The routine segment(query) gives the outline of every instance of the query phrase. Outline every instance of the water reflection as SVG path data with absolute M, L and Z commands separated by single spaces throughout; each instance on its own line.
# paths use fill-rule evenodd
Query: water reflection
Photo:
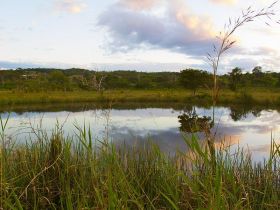
M 230 107 L 231 112 L 230 114 L 231 118 L 235 121 L 238 121 L 247 117 L 249 115 L 247 114 L 252 114 L 256 117 L 259 117 L 261 113 L 262 109 L 263 108 L 257 107 L 256 107 L 245 105 L 247 106 L 234 106 Z
M 178 116 L 178 117 L 180 125 L 180 129 L 182 132 L 191 133 L 203 132 L 207 134 L 210 133 L 211 128 L 213 128 L 214 124 L 214 122 L 211 117 L 207 116 L 198 116 L 198 114 L 196 112 L 196 108 L 194 107 L 193 106 L 192 110 L 188 110 L 183 112 L 184 113 Z

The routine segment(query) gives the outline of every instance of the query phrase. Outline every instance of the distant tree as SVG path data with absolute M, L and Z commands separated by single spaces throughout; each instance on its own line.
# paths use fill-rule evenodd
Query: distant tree
M 5 82 L 5 76 L 3 71 L 0 71 L 0 77 L 1 85 L 4 86 Z
M 51 85 L 51 88 L 56 89 L 64 89 L 65 92 L 68 88 L 69 90 L 69 79 L 63 72 L 58 70 L 55 70 L 51 72 L 50 73 L 48 77 L 48 79 Z
M 198 88 L 203 86 L 207 85 L 210 77 L 210 75 L 205 71 L 193 69 L 187 69 L 180 72 L 180 81 L 183 86 L 188 89 L 192 90 L 194 95 L 195 95 Z
M 261 66 L 257 66 L 255 67 L 254 67 L 252 71 L 253 75 L 258 76 L 260 76 L 262 73 L 262 67 Z
M 100 91 L 104 90 L 103 84 L 106 77 L 107 76 L 101 73 L 97 74 L 99 73 L 96 71 L 95 71 L 93 76 L 91 80 L 91 83 L 95 90 Z
M 236 91 L 237 87 L 241 80 L 242 74 L 242 69 L 238 67 L 236 67 L 229 73 L 230 81 L 230 88 L 234 91 Z

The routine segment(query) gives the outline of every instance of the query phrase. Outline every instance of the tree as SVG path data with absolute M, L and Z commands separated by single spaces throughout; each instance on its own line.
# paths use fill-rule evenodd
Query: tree
M 55 89 L 61 89 L 63 88 L 65 92 L 69 87 L 69 79 L 63 72 L 58 70 L 53 70 L 55 71 L 52 71 L 49 75 L 48 79 L 51 84 L 51 87 Z
M 1 85 L 4 86 L 5 82 L 5 78 L 4 80 L 5 76 L 3 71 L 4 70 L 0 71 L 0 77 Z
M 188 89 L 192 90 L 194 95 L 195 95 L 198 88 L 206 84 L 208 84 L 208 79 L 209 81 L 210 75 L 205 71 L 204 71 L 193 69 L 187 69 L 180 72 L 180 81 L 183 86 Z
M 230 88 L 234 91 L 236 91 L 237 87 L 237 86 L 240 82 L 240 81 L 242 74 L 242 69 L 238 67 L 236 67 L 229 73 L 230 81 Z
M 253 75 L 257 76 L 257 77 L 261 75 L 262 73 L 262 67 L 261 66 L 257 66 L 253 68 L 255 69 L 252 70 Z

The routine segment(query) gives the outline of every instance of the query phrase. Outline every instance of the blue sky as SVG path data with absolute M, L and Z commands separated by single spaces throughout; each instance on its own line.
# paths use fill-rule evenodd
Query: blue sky
M 1 1 L 0 14 L 0 68 L 37 67 L 51 67 L 62 68 L 79 67 L 97 70 L 117 70 L 162 71 L 177 71 L 190 67 L 210 69 L 204 61 L 206 53 L 211 49 L 215 36 L 223 27 L 229 16 L 234 17 L 240 15 L 241 11 L 251 5 L 255 8 L 261 8 L 274 2 L 269 0 L 250 0 L 246 1 L 236 0 L 128 0 L 30 0 L 26 1 L 18 0 Z M 233 53 L 224 57 L 220 72 L 225 72 L 236 66 L 248 71 L 256 65 L 261 65 L 267 70 L 280 71 L 280 55 L 278 39 L 280 33 L 280 26 L 267 27 L 261 19 L 242 28 L 236 35 L 237 44 Z

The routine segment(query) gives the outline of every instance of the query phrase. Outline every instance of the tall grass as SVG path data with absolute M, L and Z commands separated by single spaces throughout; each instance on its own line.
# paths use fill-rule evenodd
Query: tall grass
M 93 142 L 91 131 L 85 127 L 77 127 L 76 135 L 72 137 L 64 137 L 62 128 L 57 127 L 49 137 L 43 129 L 35 130 L 36 142 L 16 145 L 6 143 L 10 140 L 5 136 L 6 122 L 1 121 L 1 137 L 2 143 L 0 156 L 1 160 L 1 190 L 0 209 L 7 209 L 279 209 L 280 203 L 280 175 L 279 168 L 280 146 L 272 142 L 270 158 L 260 163 L 254 163 L 249 155 L 240 149 L 234 153 L 226 147 L 219 147 L 214 154 L 215 158 L 212 157 L 209 147 L 203 144 L 194 136 L 184 139 L 189 149 L 184 153 L 178 153 L 174 156 L 169 156 L 161 152 L 157 146 L 151 143 L 142 148 L 129 148 L 125 146 L 117 147 L 107 141 Z
M 212 96 L 211 90 L 203 89 L 198 90 L 197 94 L 195 97 L 191 91 L 183 89 L 166 89 L 162 90 L 108 90 L 101 93 L 93 91 L 81 91 L 65 92 L 61 91 L 39 92 L 26 93 L 18 91 L 19 92 L 7 91 L 0 91 L 0 100 L 1 110 L 9 108 L 12 106 L 40 105 L 61 104 L 77 104 L 77 102 L 84 103 L 100 102 L 105 104 L 109 102 L 120 103 L 132 103 L 130 102 L 145 103 L 155 102 L 158 103 L 170 103 L 170 102 L 194 104 L 206 104 L 212 105 Z M 243 98 L 244 94 L 251 97 L 253 104 L 262 105 L 280 105 L 280 94 L 279 89 L 252 88 L 248 88 L 245 93 L 241 89 L 239 92 L 235 92 L 225 89 L 219 91 L 219 97 L 217 103 L 217 105 L 241 104 L 246 103 L 246 98 Z

